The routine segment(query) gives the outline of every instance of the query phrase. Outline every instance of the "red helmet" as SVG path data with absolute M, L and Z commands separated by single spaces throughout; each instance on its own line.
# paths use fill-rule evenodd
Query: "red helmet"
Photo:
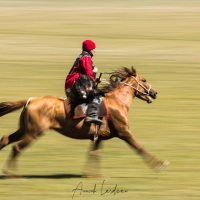
M 84 42 L 83 40 L 82 46 L 82 50 L 85 51 L 90 51 L 96 48 L 96 44 L 91 40 L 85 40 Z

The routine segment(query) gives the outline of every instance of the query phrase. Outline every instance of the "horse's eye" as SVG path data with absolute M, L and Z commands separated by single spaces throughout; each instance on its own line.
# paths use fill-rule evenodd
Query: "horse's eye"
M 144 82 L 146 82 L 146 79 L 141 80 Z

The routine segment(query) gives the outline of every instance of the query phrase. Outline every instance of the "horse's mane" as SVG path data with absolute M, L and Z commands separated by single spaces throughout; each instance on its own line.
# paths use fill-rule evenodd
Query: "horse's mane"
M 132 66 L 130 69 L 126 67 L 122 67 L 118 69 L 112 73 L 111 74 L 109 81 L 109 84 L 102 87 L 100 89 L 103 93 L 107 93 L 112 91 L 116 88 L 119 87 L 120 83 L 121 82 L 125 80 L 127 78 L 132 76 L 136 76 L 136 71 L 134 67 Z

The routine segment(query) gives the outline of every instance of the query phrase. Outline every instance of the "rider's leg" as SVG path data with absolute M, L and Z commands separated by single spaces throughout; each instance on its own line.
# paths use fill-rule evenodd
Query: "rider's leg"
M 100 99 L 97 97 L 95 97 L 88 105 L 88 107 L 85 120 L 86 123 L 93 123 L 99 125 L 103 124 L 102 123 L 102 119 L 101 121 L 98 117 L 99 108 L 100 104 Z

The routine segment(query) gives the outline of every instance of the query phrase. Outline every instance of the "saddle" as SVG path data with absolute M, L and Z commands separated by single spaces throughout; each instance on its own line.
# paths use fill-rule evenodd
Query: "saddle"
M 85 118 L 86 117 L 87 107 L 88 109 L 88 104 L 84 103 L 77 105 L 74 110 L 74 112 L 72 118 L 75 119 Z M 101 118 L 108 117 L 108 111 L 107 106 L 103 98 L 101 98 L 101 100 L 99 108 L 98 117 Z M 70 102 L 68 98 L 64 99 L 63 101 L 65 109 L 65 112 L 68 114 L 66 115 L 70 115 L 71 111 L 71 107 Z

